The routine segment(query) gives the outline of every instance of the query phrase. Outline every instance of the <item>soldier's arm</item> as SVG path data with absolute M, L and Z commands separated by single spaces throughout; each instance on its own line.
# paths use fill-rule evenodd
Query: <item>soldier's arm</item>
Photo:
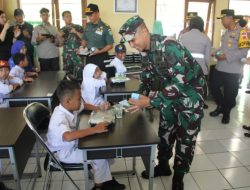
M 148 67 L 144 69 L 141 75 L 141 83 L 139 87 L 138 93 L 143 94 L 147 96 L 148 96 L 150 91 L 151 91 L 152 84 L 153 82 L 152 83 L 153 74 L 151 70 L 150 71 L 150 67 Z

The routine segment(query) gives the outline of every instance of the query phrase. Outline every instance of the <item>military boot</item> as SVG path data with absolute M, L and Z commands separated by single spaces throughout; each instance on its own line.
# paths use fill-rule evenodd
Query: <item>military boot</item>
M 184 173 L 174 173 L 174 175 L 172 181 L 172 190 L 184 190 L 184 184 L 183 180 L 184 176 Z
M 173 173 L 172 172 L 170 168 L 168 160 L 159 160 L 159 164 L 154 167 L 154 177 L 163 176 L 169 176 Z M 145 170 L 141 173 L 142 178 L 147 179 L 149 179 L 149 171 Z
M 217 106 L 217 107 L 214 111 L 210 112 L 210 116 L 213 117 L 215 117 L 222 113 L 223 113 L 223 110 L 222 106 Z
M 230 121 L 230 115 L 231 109 L 226 109 L 223 114 L 222 121 L 221 119 L 222 124 L 228 124 Z

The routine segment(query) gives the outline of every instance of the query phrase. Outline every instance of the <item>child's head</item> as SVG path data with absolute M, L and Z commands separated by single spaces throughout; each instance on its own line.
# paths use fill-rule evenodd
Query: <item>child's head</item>
M 26 55 L 25 55 L 21 53 L 17 53 L 13 55 L 13 58 L 14 64 L 19 66 L 23 68 L 27 66 L 28 66 L 28 61 Z
M 56 93 L 60 102 L 63 106 L 65 108 L 69 111 L 75 111 L 80 109 L 81 103 L 82 102 L 81 95 L 80 85 L 75 81 L 72 81 L 64 80 L 60 82 L 57 88 Z
M 99 79 L 102 73 L 101 69 L 97 66 L 93 64 L 90 63 L 88 64 L 84 67 L 83 74 L 83 78 L 92 78 Z
M 63 19 L 65 22 L 65 24 L 71 24 L 72 23 L 72 19 L 71 12 L 69 11 L 64 11 L 62 14 Z
M 11 55 L 13 55 L 17 53 L 22 53 L 26 55 L 27 51 L 27 49 L 24 42 L 20 40 L 18 40 L 14 42 L 11 48 Z
M 0 60 L 0 79 L 2 80 L 6 80 L 8 78 L 10 69 L 8 62 L 4 60 Z
M 126 46 L 122 43 L 117 45 L 116 44 L 115 49 L 116 57 L 121 60 L 123 61 L 125 59 L 126 53 Z

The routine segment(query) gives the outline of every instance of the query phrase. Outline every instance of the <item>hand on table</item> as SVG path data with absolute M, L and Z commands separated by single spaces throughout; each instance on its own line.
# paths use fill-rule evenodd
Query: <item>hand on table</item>
M 140 94 L 140 98 L 138 100 L 132 99 L 130 97 L 129 102 L 129 103 L 133 105 L 126 110 L 134 112 L 142 108 L 145 108 L 150 106 L 150 100 L 147 96 L 141 95 Z
M 101 133 L 107 132 L 108 131 L 108 127 L 109 123 L 105 122 L 100 122 L 102 123 L 99 123 L 94 127 L 95 131 L 96 134 Z

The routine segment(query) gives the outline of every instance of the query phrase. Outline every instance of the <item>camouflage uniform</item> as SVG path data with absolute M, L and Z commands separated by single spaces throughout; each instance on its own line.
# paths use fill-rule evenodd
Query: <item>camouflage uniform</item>
M 70 33 L 71 29 L 73 28 L 78 32 L 83 33 L 83 29 L 82 26 L 73 24 L 69 27 L 70 26 L 65 26 L 59 30 L 64 33 L 63 38 L 63 54 L 62 52 L 63 60 L 63 69 L 67 71 L 71 74 L 78 78 L 81 78 L 83 66 L 81 59 L 77 54 L 77 51 L 78 49 L 81 45 L 81 39 L 74 33 Z
M 176 140 L 176 152 L 174 164 L 174 171 L 184 173 L 188 172 L 193 158 L 196 140 L 198 133 L 200 130 L 201 120 L 203 116 L 203 106 L 204 102 L 203 98 L 204 94 L 205 78 L 200 66 L 192 56 L 189 51 L 180 44 L 171 40 L 165 40 L 165 36 L 151 35 L 150 49 L 143 58 L 144 68 L 142 76 L 142 83 L 139 91 L 151 98 L 150 104 L 154 107 L 160 110 L 160 121 L 158 134 L 161 140 L 160 144 L 158 146 L 158 158 L 159 162 L 168 160 L 173 156 L 172 149 Z M 127 21 L 120 30 L 120 33 L 125 41 L 132 40 L 135 33 L 136 29 L 143 21 L 139 20 L 135 17 Z

